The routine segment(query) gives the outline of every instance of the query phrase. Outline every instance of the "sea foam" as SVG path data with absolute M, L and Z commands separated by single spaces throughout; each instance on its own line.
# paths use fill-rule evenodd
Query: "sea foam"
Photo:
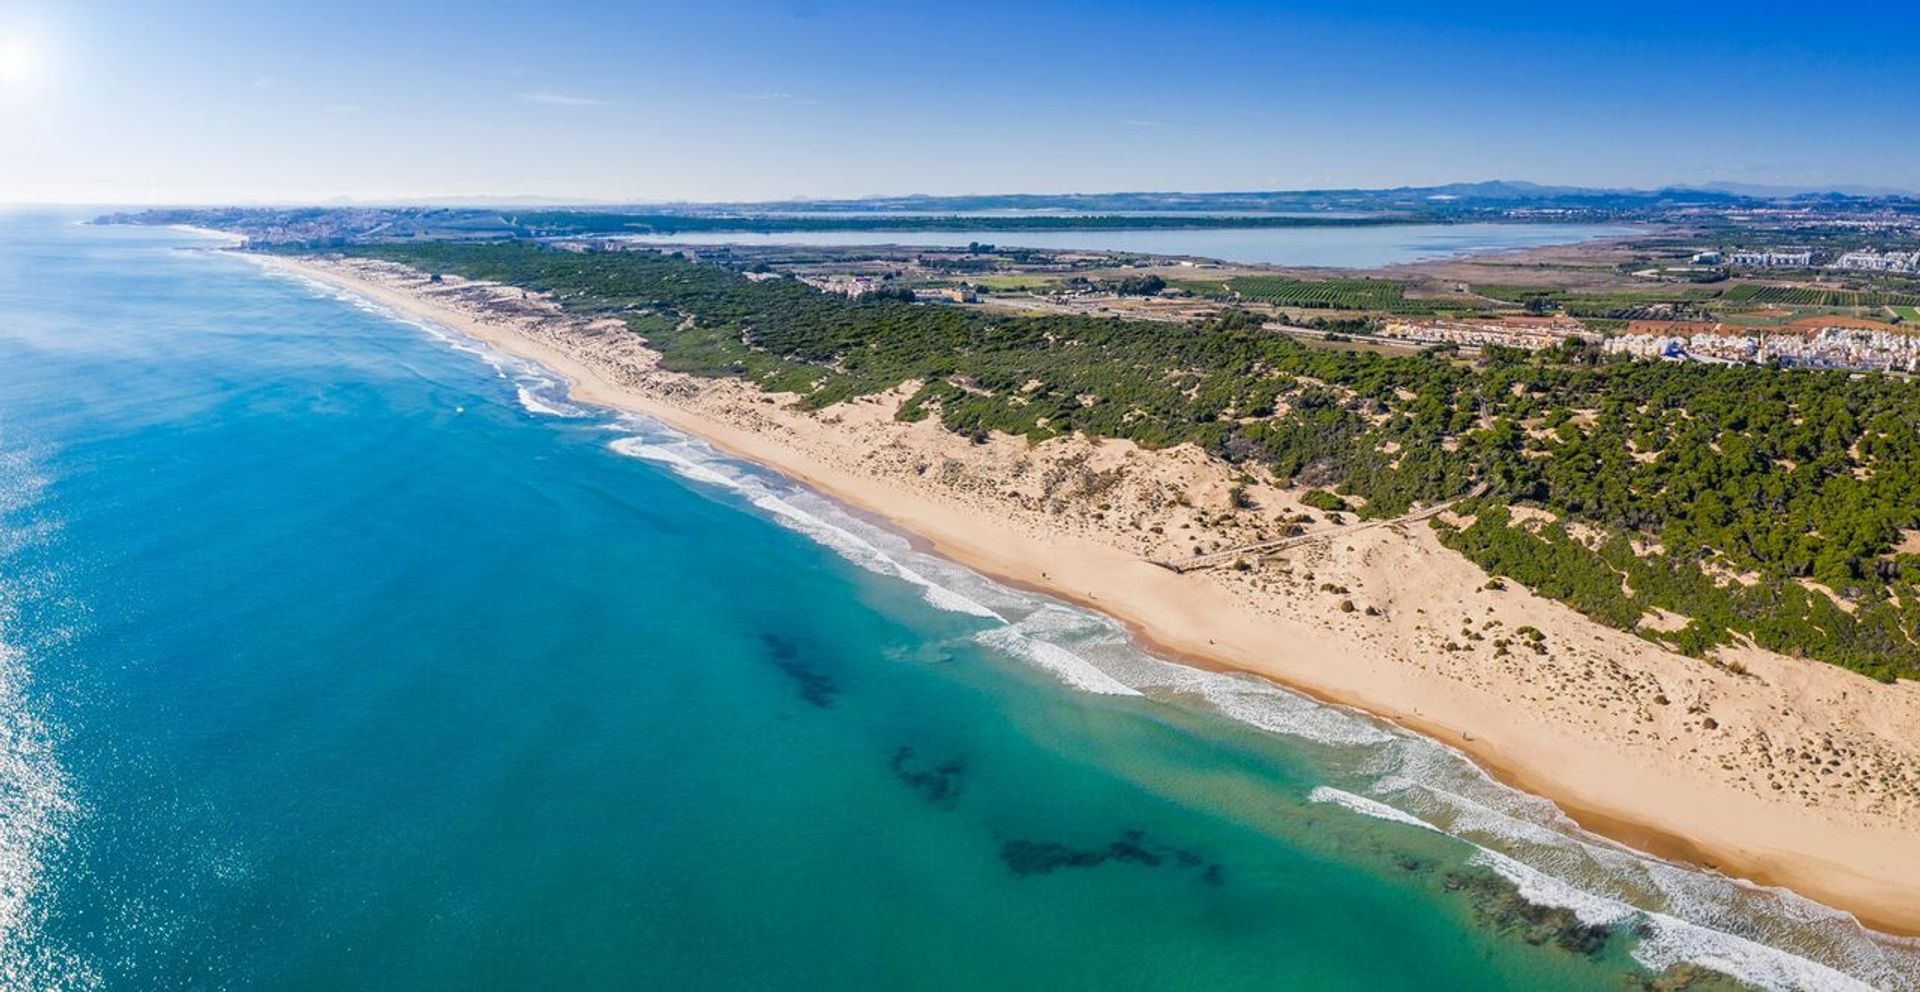
M 781 491 L 740 465 L 727 460 L 704 445 L 687 438 L 657 440 L 635 435 L 611 441 L 610 447 L 619 453 L 664 464 L 686 479 L 739 493 L 779 524 L 806 535 L 863 568 L 902 579 L 920 588 L 924 599 L 935 608 L 996 620 L 1005 619 L 990 607 L 940 583 L 897 556 L 896 552 L 879 546 L 871 534 L 863 534 L 849 516 L 818 503 L 811 506 L 796 490 Z
M 1379 801 L 1327 786 L 1316 786 L 1309 794 L 1309 800 L 1318 803 L 1332 803 L 1374 818 L 1409 825 L 1439 833 L 1438 828 L 1418 818 Z
M 1102 670 L 1087 659 L 1059 644 L 1036 635 L 1026 620 L 982 632 L 974 638 L 980 643 L 1020 658 L 1054 675 L 1067 684 L 1083 691 L 1107 695 L 1138 696 L 1142 693 Z

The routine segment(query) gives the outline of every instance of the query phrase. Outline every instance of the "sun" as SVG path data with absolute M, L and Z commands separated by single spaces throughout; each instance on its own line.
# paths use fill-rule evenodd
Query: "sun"
M 17 86 L 29 82 L 35 75 L 39 65 L 38 54 L 32 44 L 21 38 L 0 38 L 0 84 Z

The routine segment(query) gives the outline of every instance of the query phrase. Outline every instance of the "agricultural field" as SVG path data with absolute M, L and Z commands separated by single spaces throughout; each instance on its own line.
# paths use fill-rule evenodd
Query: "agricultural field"
M 1857 307 L 1909 306 L 1920 304 L 1920 295 L 1887 292 L 1781 286 L 1754 284 L 1737 284 L 1727 288 L 1721 298 L 1727 302 L 1800 306 Z
M 1379 279 L 1341 279 L 1313 281 L 1276 276 L 1244 276 L 1228 280 L 1226 286 L 1245 300 L 1279 306 L 1357 310 L 1392 310 L 1404 308 L 1406 301 L 1403 294 L 1404 284 L 1395 281 Z
M 1472 288 L 1480 296 L 1513 304 L 1556 310 L 1576 318 L 1619 320 L 1697 316 L 1700 310 L 1712 304 L 1719 289 L 1692 285 L 1677 285 L 1655 289 L 1610 290 L 1545 288 L 1536 286 L 1515 286 L 1474 284 Z
M 1578 317 L 1627 315 L 1636 308 L 1663 305 L 1703 308 L 1718 311 L 1721 307 L 1870 308 L 1920 305 L 1920 294 L 1879 291 L 1786 286 L 1756 283 L 1735 283 L 1717 286 L 1679 285 L 1655 289 L 1602 292 L 1564 290 L 1533 286 L 1473 285 L 1473 291 L 1483 297 L 1518 304 L 1538 300 Z
M 1787 310 L 1771 309 L 1715 313 L 1716 319 L 1727 324 L 1764 330 L 1783 326 L 1806 318 L 1829 317 L 1834 315 L 1831 309 L 1813 308 L 1796 308 Z
M 1491 299 L 1523 305 L 1529 299 L 1541 299 L 1562 305 L 1576 304 L 1595 307 L 1628 307 L 1664 303 L 1696 303 L 1718 296 L 1719 289 L 1694 285 L 1675 285 L 1659 289 L 1601 290 L 1576 290 L 1536 286 L 1475 284 L 1471 288 L 1475 294 Z
M 1060 277 L 1052 275 L 1020 274 L 994 274 L 968 277 L 967 281 L 981 288 L 997 291 L 1031 291 L 1051 289 L 1057 286 L 1061 281 Z
M 1894 306 L 1890 308 L 1897 319 L 1904 323 L 1911 324 L 1920 324 L 1920 307 L 1912 306 Z
M 1233 295 L 1225 280 L 1217 278 L 1209 279 L 1176 279 L 1167 279 L 1168 288 L 1187 291 L 1197 296 L 1210 297 L 1227 297 Z

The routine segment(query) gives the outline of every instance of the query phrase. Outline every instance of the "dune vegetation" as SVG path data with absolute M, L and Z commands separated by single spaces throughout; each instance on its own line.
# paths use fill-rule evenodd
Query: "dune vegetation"
M 1307 347 L 1237 309 L 1192 325 L 1081 316 L 1001 316 L 958 307 L 848 298 L 785 279 L 753 280 L 722 266 L 651 252 L 567 252 L 520 244 L 424 243 L 362 246 L 351 253 L 551 293 L 571 311 L 620 317 L 680 372 L 744 378 L 814 408 L 919 382 L 901 417 L 933 417 L 963 435 L 1007 432 L 1038 440 L 1074 432 L 1162 447 L 1186 443 L 1285 484 L 1324 490 L 1369 518 L 1478 493 L 1437 526 L 1445 543 L 1484 567 L 1615 626 L 1697 655 L 1737 640 L 1830 662 L 1882 679 L 1920 676 L 1920 559 L 1909 537 L 1920 524 L 1920 389 L 1893 376 L 1612 360 L 1580 342 L 1535 354 L 1495 349 L 1471 364 L 1443 348 L 1411 356 Z M 1642 623 L 1664 610 L 1689 622 Z

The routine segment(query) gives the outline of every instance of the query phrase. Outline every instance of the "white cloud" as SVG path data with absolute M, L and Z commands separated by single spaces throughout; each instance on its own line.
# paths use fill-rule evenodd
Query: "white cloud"
M 578 107 L 589 107 L 606 106 L 606 101 L 591 97 L 557 92 L 545 89 L 515 94 L 516 98 L 522 102 L 555 106 Z

